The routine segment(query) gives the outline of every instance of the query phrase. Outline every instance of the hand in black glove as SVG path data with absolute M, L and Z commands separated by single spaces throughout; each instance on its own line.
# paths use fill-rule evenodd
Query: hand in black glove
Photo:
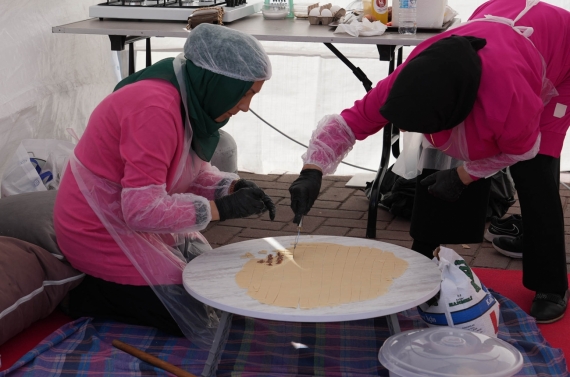
M 322 172 L 316 169 L 306 169 L 301 171 L 300 175 L 291 185 L 289 189 L 291 196 L 291 207 L 295 215 L 293 222 L 297 224 L 301 221 L 302 216 L 308 213 L 318 196 L 321 187 L 322 177 Z
M 265 193 L 259 188 L 243 188 L 236 192 L 218 199 L 214 200 L 220 216 L 220 222 L 229 219 L 246 217 L 255 214 L 261 213 L 268 209 L 263 200 Z M 275 209 L 271 199 L 268 200 L 273 207 L 273 211 Z
M 242 179 L 238 179 L 233 186 L 233 193 L 234 193 L 241 189 L 246 188 L 255 188 L 260 189 L 254 182 L 248 180 Z M 270 218 L 273 222 L 276 214 L 276 208 L 272 200 L 268 195 L 264 193 L 262 199 L 261 199 L 265 205 L 270 214 Z
M 420 183 L 424 186 L 428 186 L 428 192 L 438 198 L 449 202 L 453 202 L 458 200 L 462 192 L 467 186 L 461 181 L 456 168 L 452 169 L 444 170 L 434 173 L 423 179 Z

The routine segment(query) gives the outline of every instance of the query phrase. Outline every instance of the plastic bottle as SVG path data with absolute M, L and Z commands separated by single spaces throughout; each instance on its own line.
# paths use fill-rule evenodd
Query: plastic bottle
M 377 20 L 385 24 L 388 22 L 388 3 L 387 5 L 388 0 L 363 0 L 363 6 L 365 15 L 371 15 L 374 20 Z
M 398 30 L 400 34 L 411 35 L 415 35 L 417 30 L 416 21 L 416 6 L 417 0 L 399 0 L 398 26 Z

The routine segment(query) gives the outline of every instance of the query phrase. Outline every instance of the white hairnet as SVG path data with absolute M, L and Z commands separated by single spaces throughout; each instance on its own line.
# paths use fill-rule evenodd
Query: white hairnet
M 240 80 L 253 82 L 270 79 L 272 73 L 271 64 L 268 56 L 259 42 L 250 35 L 221 26 L 212 24 L 203 23 L 192 29 L 184 47 L 184 56 L 197 66 L 222 75 Z

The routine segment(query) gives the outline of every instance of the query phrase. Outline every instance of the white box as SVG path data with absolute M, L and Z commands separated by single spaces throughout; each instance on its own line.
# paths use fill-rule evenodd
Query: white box
M 416 23 L 418 28 L 442 29 L 442 27 L 445 11 L 447 4 L 447 0 L 417 0 L 416 11 Z M 398 26 L 399 12 L 399 0 L 392 0 L 392 26 Z

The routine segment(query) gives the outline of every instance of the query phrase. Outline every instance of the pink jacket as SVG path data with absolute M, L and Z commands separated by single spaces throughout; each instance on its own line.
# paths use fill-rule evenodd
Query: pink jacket
M 541 132 L 540 153 L 556 157 L 560 156 L 564 137 L 569 125 L 563 122 L 545 122 L 541 118 L 544 107 L 541 97 L 543 66 L 539 52 L 547 63 L 546 77 L 557 87 L 570 79 L 570 13 L 557 7 L 544 3 L 539 3 L 529 10 L 515 25 L 534 27 L 534 32 L 530 37 L 532 43 L 505 24 L 490 22 L 471 22 L 433 37 L 417 46 L 409 56 L 408 61 L 435 42 L 451 35 L 474 36 L 487 39 L 487 45 L 478 52 L 482 62 L 482 77 L 477 99 L 473 109 L 465 121 L 465 126 L 469 157 L 473 160 L 486 159 L 500 154 L 523 155 L 532 148 Z M 404 63 L 389 76 L 383 80 L 361 100 L 356 101 L 353 107 L 344 111 L 340 114 L 359 141 L 380 130 L 388 121 L 379 113 L 398 74 L 407 65 Z M 514 19 L 525 7 L 525 0 L 491 0 L 478 8 L 469 19 L 483 18 L 487 14 Z M 449 139 L 451 129 L 433 134 L 434 147 L 441 145 Z
M 197 214 L 198 210 L 209 212 L 209 201 L 226 193 L 231 181 L 238 178 L 235 174 L 223 173 L 205 161 L 191 161 L 174 194 L 171 185 L 183 151 L 184 131 L 180 109 L 180 96 L 173 85 L 163 80 L 144 80 L 129 85 L 107 96 L 92 113 L 87 127 L 75 149 L 76 158 L 88 169 L 97 176 L 120 185 L 122 189 L 122 199 L 120 205 L 126 225 L 134 231 L 163 234 L 205 229 L 209 221 L 209 217 Z M 68 167 L 60 186 L 54 210 L 54 224 L 58 243 L 64 255 L 75 268 L 90 275 L 120 284 L 141 285 L 147 284 L 99 219 L 80 190 L 75 176 Z M 182 283 L 182 274 L 172 263 L 172 271 L 164 271 L 165 275 L 178 277 L 176 283 Z

